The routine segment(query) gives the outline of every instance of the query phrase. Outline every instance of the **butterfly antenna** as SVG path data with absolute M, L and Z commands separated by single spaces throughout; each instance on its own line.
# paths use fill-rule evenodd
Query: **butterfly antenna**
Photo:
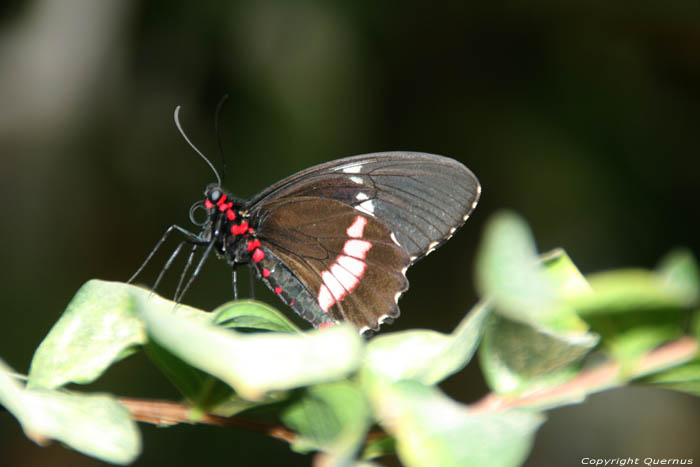
M 201 156 L 203 160 L 207 163 L 214 173 L 217 179 L 218 186 L 222 186 L 222 180 L 215 168 L 209 159 L 192 143 L 183 130 L 179 120 L 179 116 L 180 106 L 176 106 L 174 113 L 174 120 L 177 127 L 182 136 L 185 140 L 196 153 Z
M 220 116 L 220 112 L 222 108 L 224 103 L 228 100 L 229 96 L 228 94 L 224 94 L 218 103 L 216 108 L 215 115 L 215 133 L 220 155 L 222 160 L 222 178 L 225 182 L 226 176 L 226 160 L 221 139 L 220 126 L 219 127 Z

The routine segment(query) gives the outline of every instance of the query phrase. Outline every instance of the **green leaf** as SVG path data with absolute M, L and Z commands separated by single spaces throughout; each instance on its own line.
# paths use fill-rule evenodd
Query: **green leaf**
M 700 396 L 700 358 L 694 360 L 674 368 L 668 369 L 647 377 L 637 380 L 638 383 L 647 384 L 688 393 L 698 396 Z
M 371 419 L 371 413 L 368 403 L 360 389 L 353 383 L 345 381 L 308 387 L 299 398 L 286 407 L 282 414 L 282 421 L 290 428 L 298 432 L 301 437 L 294 444 L 294 448 L 301 451 L 320 450 L 330 453 L 336 465 L 345 465 L 355 457 L 365 438 Z
M 35 352 L 31 365 L 28 386 L 52 388 L 61 386 L 69 382 L 88 383 L 95 380 L 113 363 L 127 355 L 127 350 L 135 346 L 145 343 L 146 335 L 141 322 L 132 314 L 133 302 L 128 288 L 97 280 L 91 280 L 80 288 L 61 317 Z
M 191 366 L 156 343 L 151 341 L 144 347 L 146 354 L 180 392 L 190 404 L 202 412 L 210 412 L 214 407 L 235 396 L 232 389 L 226 384 L 206 373 Z
M 589 333 L 552 333 L 536 329 L 531 326 L 493 314 L 488 321 L 479 353 L 480 364 L 489 387 L 496 392 L 505 393 L 558 384 L 574 376 L 578 371 L 579 363 L 598 342 L 598 337 Z M 577 398 L 568 402 L 579 402 L 581 398 Z
M 10 369 L 0 360 L 0 403 L 17 418 L 28 437 L 41 444 L 50 439 L 55 439 L 79 451 L 107 462 L 122 464 L 131 463 L 140 453 L 140 435 L 127 410 L 109 395 L 86 395 L 60 391 L 41 389 L 23 389 L 9 374 Z
M 277 413 L 278 411 L 276 405 L 285 401 L 289 398 L 289 393 L 280 391 L 266 394 L 262 399 L 255 401 L 245 399 L 234 393 L 231 396 L 205 411 L 208 413 L 224 417 L 231 417 L 247 410 L 247 416 L 253 417 L 253 413 L 265 416 L 272 412 Z M 226 385 L 227 388 L 231 389 Z
M 526 223 L 518 216 L 509 212 L 502 212 L 493 216 L 486 227 L 482 242 L 477 255 L 476 268 L 477 285 L 482 297 L 488 297 L 498 312 L 512 319 L 525 322 L 538 323 L 552 313 L 551 304 L 555 296 L 554 288 L 543 277 L 541 266 L 538 262 L 534 240 Z
M 281 390 L 340 379 L 356 370 L 362 359 L 363 342 L 355 328 L 349 325 L 338 325 L 322 331 L 313 331 L 305 334 L 267 333 L 243 334 L 204 322 L 193 322 L 160 307 L 153 307 L 145 300 L 141 300 L 138 307 L 138 315 L 144 320 L 149 336 L 174 355 L 191 365 L 214 376 L 227 383 L 244 398 L 258 400 L 268 391 Z
M 253 300 L 239 300 L 239 301 L 227 303 L 217 308 L 214 312 L 216 316 L 214 320 L 215 323 L 228 328 L 242 328 L 280 332 L 300 332 L 299 328 L 280 312 L 267 304 Z
M 392 437 L 388 435 L 380 436 L 370 437 L 367 441 L 361 457 L 364 459 L 372 459 L 396 453 L 396 440 Z
M 563 250 L 555 250 L 538 258 L 533 238 L 525 222 L 514 214 L 503 213 L 495 216 L 487 227 L 477 260 L 477 272 L 480 290 L 486 294 L 495 311 L 485 332 L 480 352 L 480 359 L 488 383 L 496 392 L 510 392 L 560 382 L 572 376 L 581 360 L 598 343 L 598 336 L 588 332 L 588 327 L 568 304 L 568 296 L 589 293 L 590 288 L 576 267 Z
M 29 376 L 29 387 L 55 388 L 71 382 L 83 384 L 94 381 L 111 365 L 133 352 L 134 347 L 143 345 L 147 339 L 143 324 L 139 318 L 134 315 L 135 299 L 149 301 L 153 306 L 171 310 L 175 309 L 175 303 L 164 299 L 145 289 L 122 283 L 91 280 L 81 287 L 63 314 L 37 349 L 32 361 Z M 175 313 L 196 321 L 207 321 L 211 319 L 209 314 L 178 304 Z
M 405 466 L 442 466 L 483 467 L 496 466 L 500 467 L 519 466 L 524 462 L 531 448 L 535 432 L 544 419 L 537 413 L 513 410 L 486 413 L 473 411 L 447 397 L 436 388 L 411 380 L 390 382 L 375 378 L 370 386 L 372 402 L 381 425 L 396 438 L 397 453 Z
M 680 287 L 670 280 L 668 275 L 641 269 L 621 269 L 594 274 L 587 276 L 594 293 L 577 295 L 571 303 L 580 315 L 586 319 L 595 315 L 607 315 L 641 311 L 674 310 L 681 310 L 686 309 L 693 304 L 695 297 L 693 292 L 684 287 Z
M 683 335 L 687 321 L 687 313 L 694 300 L 694 293 L 686 287 L 679 287 L 676 282 L 668 278 L 675 274 L 669 269 L 662 273 L 638 269 L 624 269 L 590 275 L 588 280 L 594 292 L 573 297 L 569 302 L 595 331 L 600 334 L 603 347 L 627 367 L 634 364 L 637 358 L 657 346 Z
M 452 334 L 445 334 L 428 330 L 415 330 L 384 334 L 371 340 L 367 347 L 366 367 L 393 380 L 408 378 L 416 379 L 426 384 L 434 384 L 465 367 L 470 360 L 478 344 L 484 320 L 488 314 L 488 306 L 483 303 L 476 306 L 462 321 Z
M 563 299 L 575 291 L 585 291 L 589 289 L 577 268 L 563 250 L 559 249 L 538 257 L 534 240 L 526 223 L 519 217 L 512 213 L 506 212 L 495 215 L 486 227 L 483 240 L 477 256 L 477 285 L 482 295 L 488 299 L 496 312 L 512 320 L 519 321 L 549 331 L 569 333 L 574 332 L 584 333 L 587 329 L 586 325 Z
M 568 255 L 565 250 L 558 248 L 541 255 L 540 258 L 541 263 L 544 267 L 544 273 L 550 284 L 553 285 L 560 297 L 576 296 L 582 293 L 590 292 L 591 288 L 587 281 Z
M 688 301 L 696 303 L 700 297 L 700 269 L 694 257 L 690 251 L 685 249 L 678 249 L 673 251 L 663 258 L 657 268 L 658 272 L 666 282 L 665 287 L 678 290 L 679 295 L 687 297 Z

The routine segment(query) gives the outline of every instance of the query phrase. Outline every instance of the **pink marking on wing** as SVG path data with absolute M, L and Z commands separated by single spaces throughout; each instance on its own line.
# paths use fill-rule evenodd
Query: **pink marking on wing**
M 330 271 L 334 277 L 338 280 L 345 290 L 349 293 L 353 291 L 357 287 L 359 283 L 359 279 L 338 264 L 335 263 L 330 266 Z
M 365 259 L 367 252 L 371 249 L 372 245 L 371 242 L 361 240 L 351 239 L 353 240 L 348 240 L 344 243 L 343 250 L 344 253 L 349 256 L 360 259 Z
M 346 231 L 347 235 L 352 238 L 362 238 L 364 229 L 368 221 L 362 216 L 357 216 L 351 225 Z
M 335 323 L 329 322 L 326 322 L 322 323 L 318 326 L 320 329 L 324 329 L 335 325 Z
M 365 258 L 372 245 L 369 241 L 361 240 L 368 220 L 361 216 L 357 216 L 345 232 L 351 238 L 345 241 L 343 248 L 343 254 L 339 255 L 334 262 L 330 265 L 329 270 L 323 271 L 321 275 L 323 282 L 320 287 L 318 295 L 318 302 L 323 311 L 327 312 L 335 303 L 343 300 L 345 296 L 356 288 L 365 272 L 367 265 L 361 260 Z
M 320 287 L 318 297 L 318 302 L 323 311 L 327 313 L 331 306 L 335 305 L 335 299 L 332 295 L 329 290 L 323 283 Z
M 367 266 L 364 262 L 355 258 L 349 256 L 343 255 L 337 256 L 336 263 L 338 264 L 348 271 L 352 274 L 359 279 L 363 276 Z
M 325 284 L 332 294 L 337 301 L 340 301 L 345 297 L 346 291 L 342 285 L 332 273 L 328 271 L 322 271 L 322 278 Z

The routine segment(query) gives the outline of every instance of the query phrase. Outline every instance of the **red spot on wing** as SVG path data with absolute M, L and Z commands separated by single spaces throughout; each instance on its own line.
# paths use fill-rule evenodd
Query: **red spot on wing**
M 250 241 L 247 242 L 247 249 L 249 252 L 255 250 L 255 249 L 260 247 L 260 241 L 257 239 Z
M 327 328 L 335 325 L 335 323 L 329 322 L 323 322 L 325 323 L 321 323 L 318 327 L 321 329 L 325 329 Z
M 252 258 L 255 263 L 260 262 L 263 258 L 264 260 L 265 255 L 262 249 L 258 248 L 253 252 Z
M 229 221 L 233 221 L 236 217 L 236 215 L 234 211 L 230 209 L 227 212 L 227 218 Z
M 280 294 L 282 291 L 283 290 L 279 287 L 275 287 L 274 291 L 276 294 Z
M 263 267 L 262 272 L 263 277 L 265 278 L 269 277 L 271 273 L 270 272 L 267 268 Z
M 209 210 L 212 210 L 214 206 L 214 205 L 209 199 L 205 199 L 204 203 L 206 208 Z

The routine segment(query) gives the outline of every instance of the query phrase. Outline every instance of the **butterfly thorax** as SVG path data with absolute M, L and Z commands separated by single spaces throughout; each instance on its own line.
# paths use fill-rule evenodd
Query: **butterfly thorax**
M 216 185 L 210 185 L 205 192 L 204 206 L 207 210 L 208 216 L 202 235 L 209 240 L 214 239 L 214 247 L 218 255 L 223 258 L 232 266 L 236 264 L 246 264 L 252 262 L 258 263 L 265 255 L 260 248 L 260 242 L 256 236 L 255 227 L 252 223 L 245 202 L 232 196 Z

